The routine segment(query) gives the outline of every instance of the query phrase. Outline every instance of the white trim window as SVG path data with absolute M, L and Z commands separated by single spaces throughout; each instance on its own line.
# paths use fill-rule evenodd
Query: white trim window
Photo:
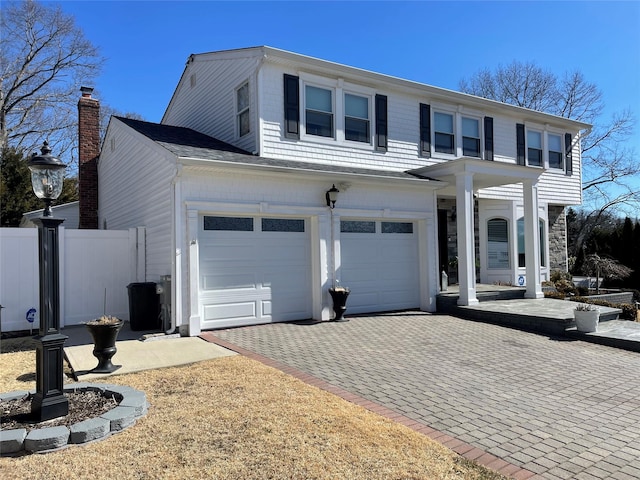
M 510 269 L 509 225 L 507 220 L 502 218 L 492 218 L 487 221 L 487 267 L 490 269 Z
M 344 132 L 345 140 L 365 143 L 369 144 L 371 140 L 370 129 L 371 122 L 370 121 L 370 97 L 362 96 L 349 93 L 345 93 L 344 98 L 344 110 L 345 114 L 344 123 Z
M 242 137 L 250 132 L 250 103 L 249 82 L 247 81 L 236 89 L 236 121 L 238 137 Z
M 553 169 L 557 169 L 564 170 L 564 157 L 562 143 L 562 136 L 556 134 L 548 133 L 547 137 L 548 149 L 548 158 L 549 168 Z
M 530 166 L 536 166 L 540 167 L 543 166 L 543 155 L 542 132 L 534 130 L 527 129 L 527 164 Z
M 467 117 L 462 117 L 461 121 L 462 127 L 462 144 L 463 156 L 476 157 L 481 157 L 481 141 L 480 133 L 481 131 L 479 119 Z
M 520 217 L 517 221 L 518 251 L 518 267 L 523 268 L 526 266 L 525 249 L 524 217 Z M 546 267 L 546 229 L 545 220 L 539 217 L 539 236 L 540 258 L 540 267 Z
M 313 135 L 322 137 L 335 138 L 334 127 L 334 115 L 333 90 L 307 84 L 306 83 L 305 88 L 304 106 L 305 110 L 305 131 L 307 135 Z
M 456 147 L 454 129 L 454 114 L 437 111 L 435 111 L 433 115 L 434 121 L 434 151 L 437 153 L 442 153 L 451 155 L 455 155 L 456 151 Z

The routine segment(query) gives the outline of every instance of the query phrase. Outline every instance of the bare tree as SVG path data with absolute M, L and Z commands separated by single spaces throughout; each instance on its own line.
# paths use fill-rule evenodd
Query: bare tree
M 640 163 L 635 152 L 624 146 L 632 134 L 635 121 L 629 110 L 615 114 L 610 120 L 602 120 L 604 105 L 601 92 L 594 83 L 587 82 L 581 72 L 568 72 L 562 78 L 544 70 L 535 64 L 515 61 L 505 66 L 498 66 L 494 71 L 483 69 L 469 78 L 461 81 L 459 87 L 461 91 L 479 96 L 592 124 L 592 130 L 583 135 L 581 139 L 583 166 L 583 203 L 599 219 L 605 211 L 614 210 L 634 212 L 640 207 L 640 193 L 634 185 L 640 178 Z
M 11 147 L 31 152 L 47 138 L 57 156 L 70 156 L 77 137 L 77 99 L 81 83 L 90 82 L 98 73 L 102 60 L 97 50 L 84 36 L 83 32 L 75 24 L 73 17 L 64 14 L 59 7 L 44 6 L 33 0 L 26 0 L 18 2 L 4 2 L 0 15 L 0 110 L 0 149 Z

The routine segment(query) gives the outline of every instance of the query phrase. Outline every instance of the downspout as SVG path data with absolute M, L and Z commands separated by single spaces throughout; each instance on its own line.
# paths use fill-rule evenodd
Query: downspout
M 165 332 L 170 335 L 177 330 L 178 317 L 182 318 L 182 304 L 181 300 L 182 296 L 178 294 L 178 290 L 181 286 L 180 276 L 178 273 L 181 269 L 182 248 L 179 247 L 178 230 L 177 226 L 180 224 L 180 209 L 181 187 L 180 179 L 182 175 L 182 165 L 176 165 L 175 171 L 171 181 L 172 197 L 172 236 L 172 247 L 171 280 L 171 322 L 169 330 Z M 178 307 L 178 300 L 180 300 L 179 310 Z
M 256 124 L 257 122 L 255 145 L 254 155 L 261 155 L 264 150 L 263 139 L 263 133 L 262 116 L 261 112 L 262 110 L 261 105 L 263 77 L 263 65 L 268 60 L 268 56 L 265 52 L 256 62 L 256 72 L 254 77 L 255 89 L 256 115 Z

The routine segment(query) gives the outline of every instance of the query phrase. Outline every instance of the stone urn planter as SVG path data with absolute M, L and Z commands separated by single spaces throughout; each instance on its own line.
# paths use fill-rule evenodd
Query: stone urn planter
M 115 345 L 118 334 L 123 325 L 123 321 L 117 318 L 108 316 L 104 316 L 99 319 L 90 321 L 85 324 L 94 341 L 93 355 L 98 359 L 98 365 L 88 373 L 111 373 L 121 367 L 113 364 L 111 360 L 117 350 Z
M 585 333 L 592 333 L 597 331 L 599 319 L 599 311 L 596 306 L 588 304 L 579 304 L 574 310 L 574 315 L 577 331 Z
M 345 322 L 350 320 L 343 318 L 345 312 L 347 308 L 346 305 L 347 299 L 350 293 L 350 289 L 345 287 L 337 287 L 333 288 L 329 288 L 329 292 L 333 300 L 333 308 L 335 315 L 333 321 L 340 322 Z

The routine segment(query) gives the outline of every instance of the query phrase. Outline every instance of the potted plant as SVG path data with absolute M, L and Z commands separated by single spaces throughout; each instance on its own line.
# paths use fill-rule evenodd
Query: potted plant
M 329 288 L 329 292 L 333 300 L 333 307 L 335 315 L 333 321 L 340 322 L 345 322 L 349 320 L 343 317 L 346 310 L 346 305 L 347 299 L 350 293 L 350 289 L 346 287 L 338 286 L 331 288 Z
M 93 355 L 98 359 L 98 365 L 89 372 L 93 373 L 111 373 L 121 367 L 112 364 L 111 360 L 117 350 L 115 345 L 117 336 L 123 325 L 123 321 L 115 317 L 105 315 L 97 319 L 90 321 L 85 324 L 93 339 L 94 343 Z
M 573 311 L 577 329 L 580 332 L 589 333 L 596 332 L 599 319 L 599 309 L 595 306 L 591 304 L 578 304 Z

